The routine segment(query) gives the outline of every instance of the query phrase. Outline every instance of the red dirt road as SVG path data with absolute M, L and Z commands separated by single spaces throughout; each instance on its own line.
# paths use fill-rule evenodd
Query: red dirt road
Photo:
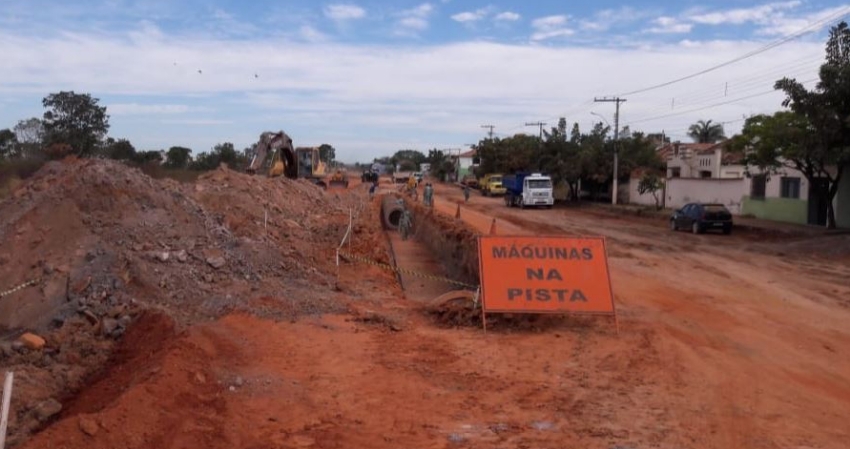
M 548 447 L 615 448 L 846 448 L 850 435 L 850 350 L 848 265 L 789 253 L 779 257 L 780 247 L 762 247 L 739 236 L 672 234 L 659 223 L 600 216 L 574 210 L 508 210 L 500 200 L 474 196 L 471 206 L 486 221 L 492 215 L 530 233 L 608 235 L 612 273 L 622 332 L 618 338 L 610 320 L 569 318 L 533 331 L 447 329 L 436 326 L 376 268 L 348 264 L 342 268 L 339 294 L 352 298 L 351 312 L 278 322 L 239 314 L 195 326 L 160 343 L 128 334 L 125 341 L 131 354 L 81 395 L 60 419 L 21 447 L 30 448 L 361 448 L 537 448 Z M 453 201 L 460 191 L 438 187 L 438 200 Z M 355 249 L 378 246 L 379 242 L 354 241 Z

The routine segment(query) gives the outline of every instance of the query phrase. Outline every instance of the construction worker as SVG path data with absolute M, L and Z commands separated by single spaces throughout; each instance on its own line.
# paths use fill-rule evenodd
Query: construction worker
M 431 207 L 433 206 L 433 188 L 430 182 L 425 185 L 423 196 L 423 200 L 425 205 Z
M 405 208 L 402 212 L 402 215 L 399 221 L 399 231 L 401 235 L 403 241 L 406 241 L 411 231 L 413 218 L 410 210 Z
M 468 203 L 470 196 L 470 189 L 469 185 L 464 185 L 463 194 L 465 203 Z

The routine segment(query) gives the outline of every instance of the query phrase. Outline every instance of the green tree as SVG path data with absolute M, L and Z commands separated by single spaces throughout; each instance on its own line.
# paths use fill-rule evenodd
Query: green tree
M 329 165 L 333 165 L 336 159 L 335 152 L 335 148 L 329 144 L 323 144 L 319 146 L 319 156 L 322 161 Z
M 88 94 L 77 94 L 72 91 L 62 91 L 57 93 L 50 94 L 41 101 L 47 110 L 42 118 L 48 144 L 55 143 L 68 143 L 79 156 L 86 156 L 93 154 L 98 148 L 109 129 L 109 118 L 106 112 L 106 107 L 98 106 L 99 100 Z
M 136 152 L 132 159 L 132 162 L 142 165 L 155 164 L 160 164 L 163 159 L 162 152 L 155 150 L 151 150 L 149 151 L 142 151 Z
M 639 194 L 643 195 L 649 193 L 654 197 L 656 210 L 661 210 L 661 205 L 658 193 L 664 188 L 664 182 L 656 172 L 652 171 L 648 171 L 643 173 L 639 181 L 637 189 Z
M 814 189 L 812 194 L 821 198 L 827 205 L 827 228 L 835 228 L 836 224 L 833 203 L 846 168 L 850 163 L 850 31 L 846 22 L 841 22 L 830 30 L 830 35 L 826 45 L 826 58 L 819 71 L 819 81 L 813 90 L 808 90 L 800 83 L 793 79 L 783 78 L 775 83 L 775 88 L 784 91 L 786 98 L 782 104 L 791 111 L 777 113 L 772 116 L 755 116 L 746 121 L 741 135 L 736 141 L 735 147 L 745 152 L 745 162 L 769 171 L 784 167 L 790 167 L 802 172 Z M 821 179 L 828 181 L 826 188 L 818 188 Z
M 188 148 L 177 146 L 173 146 L 167 151 L 164 166 L 175 169 L 183 169 L 189 166 L 191 150 Z
M 136 159 L 136 151 L 133 145 L 127 139 L 120 139 L 116 140 L 110 137 L 106 139 L 103 145 L 102 152 L 104 156 L 112 159 L 129 161 Z
M 705 120 L 700 120 L 689 127 L 688 134 L 696 143 L 715 143 L 726 138 L 722 125 L 718 123 L 712 123 L 712 120 L 704 121 Z
M 18 143 L 15 133 L 9 129 L 0 130 L 0 161 L 11 159 L 17 156 L 16 152 Z
M 13 129 L 18 142 L 16 153 L 17 157 L 31 158 L 43 156 L 43 151 L 45 132 L 43 122 L 39 119 L 34 117 L 29 119 L 19 121 Z
M 446 180 L 449 173 L 454 172 L 454 165 L 448 155 L 440 150 L 434 149 L 429 151 L 427 162 L 431 163 L 430 170 L 430 174 L 440 180 Z

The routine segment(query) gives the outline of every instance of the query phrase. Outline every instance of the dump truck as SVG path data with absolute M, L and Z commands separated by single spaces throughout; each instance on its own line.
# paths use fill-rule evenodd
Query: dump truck
M 502 183 L 502 174 L 487 174 L 479 180 L 480 190 L 483 196 L 505 195 L 506 190 Z
M 502 177 L 502 184 L 506 190 L 505 197 L 505 204 L 509 207 L 518 207 L 523 208 L 531 206 L 541 206 L 550 208 L 554 205 L 553 188 L 553 184 L 550 176 L 539 173 L 520 173 L 512 175 L 506 175 Z

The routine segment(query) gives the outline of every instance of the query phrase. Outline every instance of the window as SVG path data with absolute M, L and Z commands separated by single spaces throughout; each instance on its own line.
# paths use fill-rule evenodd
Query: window
M 710 171 L 709 171 L 704 170 L 700 171 L 700 177 L 703 178 L 711 178 L 712 176 L 712 172 Z
M 681 171 L 680 167 L 674 167 L 670 169 L 670 177 L 673 178 L 677 178 L 681 176 L 680 171 L 681 173 Z
M 800 188 L 801 182 L 800 178 L 796 177 L 782 177 L 781 180 L 781 197 L 784 198 L 799 199 L 800 195 Z
M 547 179 L 533 179 L 527 181 L 529 189 L 536 189 L 551 188 L 552 186 L 551 181 Z
M 756 199 L 765 199 L 766 183 L 766 175 L 756 175 L 752 177 L 751 194 L 751 198 Z

